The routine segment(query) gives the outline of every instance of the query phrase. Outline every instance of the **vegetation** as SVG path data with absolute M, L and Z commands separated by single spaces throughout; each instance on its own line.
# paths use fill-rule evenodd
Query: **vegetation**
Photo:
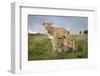
M 88 30 L 86 30 L 82 33 L 87 34 L 88 34 Z
M 29 34 L 28 37 L 28 60 L 31 60 L 29 61 L 34 60 L 44 60 L 59 59 L 70 59 L 83 58 L 87 58 L 88 56 L 88 40 L 87 35 L 71 35 L 71 39 L 75 41 L 75 45 L 76 44 L 78 48 L 77 51 L 73 52 L 63 53 L 59 54 L 55 53 L 52 53 L 53 50 L 51 41 L 48 37 L 47 35 L 43 34 Z

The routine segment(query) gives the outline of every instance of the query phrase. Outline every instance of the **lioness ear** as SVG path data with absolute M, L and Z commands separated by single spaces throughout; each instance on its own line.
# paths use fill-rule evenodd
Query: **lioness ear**
M 45 23 L 46 22 L 43 22 L 43 27 Z

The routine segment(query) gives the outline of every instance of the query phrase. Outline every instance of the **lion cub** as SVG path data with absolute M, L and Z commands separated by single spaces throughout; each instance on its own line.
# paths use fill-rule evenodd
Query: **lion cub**
M 64 44 L 63 48 L 64 52 L 72 52 L 76 50 L 75 43 L 75 41 L 68 39 L 64 38 L 64 41 L 63 46 Z

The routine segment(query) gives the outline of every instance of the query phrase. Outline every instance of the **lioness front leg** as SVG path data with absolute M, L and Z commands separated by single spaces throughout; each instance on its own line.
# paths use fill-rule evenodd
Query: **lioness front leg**
M 52 40 L 53 52 L 56 52 L 57 51 L 56 46 L 56 41 L 57 40 L 53 39 Z

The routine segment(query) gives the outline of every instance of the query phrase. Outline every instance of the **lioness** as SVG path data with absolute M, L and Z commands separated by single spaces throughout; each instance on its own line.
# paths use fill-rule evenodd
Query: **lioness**
M 46 31 L 48 36 L 50 37 L 48 38 L 52 39 L 52 42 L 54 51 L 61 52 L 62 52 L 63 49 L 61 49 L 62 47 L 60 44 L 60 47 L 58 47 L 58 41 L 60 40 L 58 39 L 63 39 L 64 36 L 66 39 L 67 39 L 69 35 L 69 31 L 65 30 L 64 28 L 58 27 L 54 27 L 52 23 L 48 22 L 43 22 L 43 26 Z M 59 43 L 62 44 L 64 43 L 60 43 L 59 41 Z
M 62 38 L 64 36 L 67 38 L 69 34 L 69 31 L 65 30 L 65 29 L 60 27 L 56 27 L 52 26 L 52 23 L 47 22 L 43 22 L 43 25 L 48 35 L 52 37 L 49 38 L 53 37 L 51 38 Z

